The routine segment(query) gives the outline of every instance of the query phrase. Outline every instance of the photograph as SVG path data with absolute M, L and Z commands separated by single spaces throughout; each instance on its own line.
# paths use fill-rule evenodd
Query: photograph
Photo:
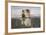
M 31 27 L 35 28 L 39 28 L 40 26 L 40 7 L 35 7 L 23 6 L 11 6 L 11 27 L 12 29 L 21 28 L 31 28 Z

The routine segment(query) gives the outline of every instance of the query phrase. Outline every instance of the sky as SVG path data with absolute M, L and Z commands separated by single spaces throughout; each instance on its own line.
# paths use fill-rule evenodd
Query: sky
M 30 7 L 26 6 L 28 7 L 24 6 L 11 6 L 11 17 L 16 18 L 16 17 L 20 17 L 22 13 L 22 10 L 29 9 L 30 10 L 30 14 L 33 16 L 39 17 L 40 15 L 40 7 Z

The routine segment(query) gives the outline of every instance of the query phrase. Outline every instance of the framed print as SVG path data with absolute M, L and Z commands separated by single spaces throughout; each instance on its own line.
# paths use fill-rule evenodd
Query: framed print
M 7 27 L 8 31 L 8 33 L 16 33 L 14 34 L 18 33 L 16 34 L 21 33 L 34 33 L 37 32 L 35 33 L 40 32 L 44 32 L 44 28 L 45 30 L 44 25 L 45 17 L 44 13 L 45 15 L 44 7 L 45 9 L 44 4 L 44 3 L 31 2 L 9 2 L 8 5 L 7 14 L 8 12 L 8 21 L 7 25 L 8 29 Z

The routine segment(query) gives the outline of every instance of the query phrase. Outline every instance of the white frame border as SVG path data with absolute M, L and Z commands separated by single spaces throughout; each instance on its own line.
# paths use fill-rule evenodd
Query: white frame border
M 19 32 L 28 32 L 32 31 L 30 32 L 35 31 L 43 31 L 43 5 L 39 4 L 30 4 L 18 3 L 8 3 L 8 33 Z M 41 8 L 41 13 L 40 11 L 41 15 L 41 27 L 39 28 L 30 28 L 18 29 L 11 29 L 11 6 L 36 6 Z

